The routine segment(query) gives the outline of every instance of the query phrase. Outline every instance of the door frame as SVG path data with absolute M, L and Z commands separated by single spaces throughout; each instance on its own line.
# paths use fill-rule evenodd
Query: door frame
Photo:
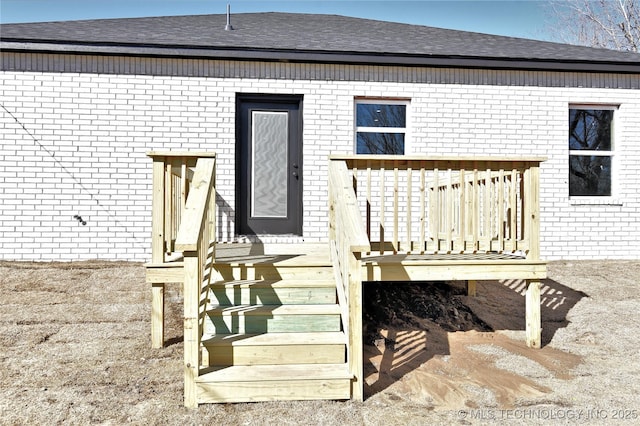
M 296 140 L 289 140 L 289 146 L 297 145 L 297 152 L 291 155 L 296 157 L 294 161 L 297 166 L 296 170 L 298 183 L 295 198 L 297 206 L 291 206 L 291 214 L 288 218 L 292 225 L 292 231 L 282 235 L 297 235 L 302 236 L 303 204 L 303 95 L 290 95 L 243 93 L 236 93 L 236 100 L 235 127 L 236 133 L 235 156 L 235 235 L 259 235 L 259 232 L 247 232 L 243 227 L 247 222 L 249 214 L 249 184 L 246 184 L 246 188 L 242 188 L 244 180 L 243 174 L 244 170 L 243 161 L 243 155 L 248 155 L 248 147 L 243 146 L 242 126 L 250 123 L 243 123 L 242 116 L 242 105 L 248 103 L 262 103 L 271 105 L 284 104 L 297 106 L 297 120 L 289 124 L 298 128 L 292 137 Z M 293 175 L 292 164 L 288 164 L 288 180 L 294 179 Z M 292 189 L 291 183 L 288 190 Z M 272 233 L 277 235 L 278 231 Z

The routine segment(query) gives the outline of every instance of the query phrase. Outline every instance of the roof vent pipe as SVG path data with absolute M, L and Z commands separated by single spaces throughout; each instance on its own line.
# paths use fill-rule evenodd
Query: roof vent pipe
M 229 31 L 234 29 L 233 28 L 230 22 L 230 4 L 227 4 L 227 14 L 226 16 L 227 20 L 225 28 L 225 31 Z

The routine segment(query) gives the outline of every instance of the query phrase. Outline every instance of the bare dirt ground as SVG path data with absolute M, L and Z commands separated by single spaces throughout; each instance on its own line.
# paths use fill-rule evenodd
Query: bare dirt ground
M 367 283 L 365 369 L 367 398 L 365 403 L 325 401 L 206 405 L 190 411 L 182 407 L 182 364 L 181 294 L 177 286 L 168 287 L 166 348 L 150 349 L 150 289 L 144 282 L 144 268 L 141 264 L 92 262 L 43 264 L 0 262 L 0 424 L 269 424 L 402 425 L 453 424 L 640 424 L 640 261 L 551 262 L 542 293 L 543 348 L 535 351 L 524 346 L 524 286 L 517 281 L 479 283 L 477 298 L 465 297 L 462 284 L 399 284 L 383 287 Z

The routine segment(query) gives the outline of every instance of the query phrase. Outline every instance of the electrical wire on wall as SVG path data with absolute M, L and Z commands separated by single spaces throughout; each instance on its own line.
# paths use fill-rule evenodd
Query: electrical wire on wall
M 129 230 L 127 226 L 117 219 L 117 216 L 110 211 L 109 206 L 103 204 L 96 194 L 86 187 L 82 182 L 61 160 L 56 157 L 56 153 L 49 148 L 38 139 L 5 105 L 0 103 L 2 108 L 33 141 L 38 147 L 48 155 L 61 170 L 71 178 L 75 186 L 79 188 L 81 192 L 87 194 L 100 210 L 102 210 L 115 224 L 119 228 L 130 234 L 138 246 L 142 247 L 146 247 L 145 243 L 137 238 L 134 232 Z M 79 214 L 75 214 L 72 219 L 76 221 L 83 226 L 87 225 L 88 221 L 82 218 Z

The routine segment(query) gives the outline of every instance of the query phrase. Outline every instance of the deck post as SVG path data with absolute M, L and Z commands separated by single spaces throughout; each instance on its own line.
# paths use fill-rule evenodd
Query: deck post
M 361 402 L 364 400 L 364 389 L 363 382 L 364 378 L 363 357 L 363 329 L 362 314 L 363 294 L 361 274 L 361 253 L 351 253 L 349 263 L 349 294 L 348 298 L 349 310 L 349 324 L 350 366 L 350 370 L 354 375 L 352 390 L 352 399 Z
M 200 287 L 201 281 L 199 259 L 197 252 L 185 252 L 184 265 L 185 278 L 184 283 L 184 377 L 184 405 L 188 408 L 197 408 L 198 404 L 195 381 L 199 374 L 200 360 L 200 329 L 198 319 L 199 307 Z
M 183 300 L 184 316 L 184 406 L 190 408 L 197 408 L 198 402 L 197 385 L 196 381 L 199 377 L 201 362 L 201 341 L 203 325 L 200 321 L 201 317 L 201 300 L 203 285 L 209 285 L 210 281 L 204 284 L 205 268 L 208 262 L 214 262 L 209 256 L 211 245 L 210 235 L 215 234 L 210 228 L 210 224 L 215 226 L 215 221 L 211 223 L 210 209 L 212 205 L 211 201 L 215 196 L 214 178 L 215 174 L 215 158 L 200 158 L 197 162 L 193 180 L 193 185 L 185 206 L 181 223 L 175 243 L 176 249 L 183 252 L 184 262 Z M 213 270 L 208 270 L 209 278 Z
M 528 258 L 536 260 L 540 258 L 540 193 L 539 184 L 540 176 L 539 165 L 531 165 L 523 174 L 525 189 L 524 205 L 525 223 L 525 241 L 527 239 L 529 251 Z
M 158 264 L 164 262 L 164 223 L 165 207 L 164 202 L 165 178 L 164 174 L 165 168 L 165 157 L 153 157 L 153 167 L 152 186 L 153 190 L 152 197 L 152 262 Z M 164 344 L 164 283 L 154 283 L 152 287 L 151 336 L 151 342 L 152 348 L 162 348 Z
M 152 294 L 151 317 L 151 342 L 154 349 L 162 348 L 164 344 L 164 301 L 165 283 L 152 283 Z
M 527 286 L 525 298 L 526 310 L 526 343 L 528 347 L 535 348 L 541 348 L 541 324 L 540 301 L 540 282 L 537 280 L 527 280 Z
M 477 280 L 467 280 L 466 287 L 467 292 L 467 296 L 471 297 L 475 297 L 476 295 Z

